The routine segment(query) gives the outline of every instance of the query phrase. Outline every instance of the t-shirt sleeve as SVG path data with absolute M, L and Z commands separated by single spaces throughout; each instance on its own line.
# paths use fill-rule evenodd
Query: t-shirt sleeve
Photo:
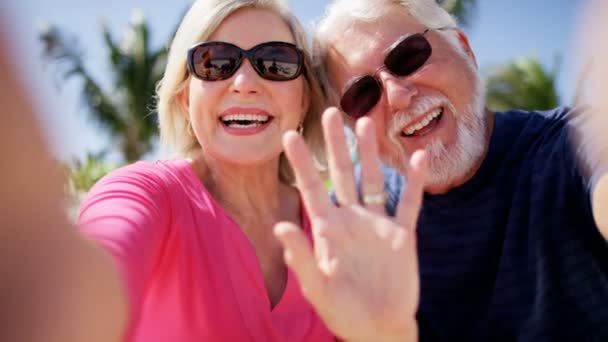
M 576 108 L 572 109 L 563 107 L 548 113 L 549 122 L 543 126 L 542 148 L 539 152 L 545 162 L 544 168 L 550 166 L 553 170 L 548 169 L 544 172 L 558 173 L 562 176 L 556 180 L 554 186 L 562 190 L 559 196 L 565 196 L 574 204 L 580 207 L 580 214 L 581 226 L 591 226 L 596 228 L 591 233 L 595 235 L 599 233 L 593 218 L 591 198 L 592 181 L 584 151 L 585 142 L 581 140 L 580 124 L 585 118 L 586 112 L 585 108 Z
M 112 172 L 97 183 L 88 194 L 81 205 L 78 221 L 78 226 L 83 234 L 97 243 L 112 256 L 121 275 L 128 299 L 131 317 L 138 315 L 145 280 L 150 274 L 160 249 L 160 244 L 167 229 L 170 212 L 165 185 L 162 178 L 155 171 L 155 165 L 147 163 L 137 163 Z

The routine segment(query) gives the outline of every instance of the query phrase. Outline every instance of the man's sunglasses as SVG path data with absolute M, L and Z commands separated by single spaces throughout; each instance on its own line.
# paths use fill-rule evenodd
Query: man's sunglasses
M 214 81 L 225 80 L 233 76 L 242 64 L 244 58 L 248 59 L 253 68 L 261 78 L 273 81 L 287 81 L 295 79 L 302 73 L 304 61 L 304 53 L 293 44 L 285 42 L 266 42 L 255 46 L 248 50 L 244 50 L 233 44 L 222 42 L 213 41 L 198 44 L 189 49 L 187 63 L 189 72 L 197 78 L 207 81 Z
M 413 73 L 423 66 L 430 57 L 432 52 L 432 48 L 429 42 L 424 35 L 432 29 L 426 29 L 424 32 L 413 34 L 399 40 L 389 48 L 384 61 L 384 65 L 372 75 L 365 75 L 352 80 L 347 86 L 341 98 L 340 105 L 341 109 L 349 116 L 356 119 L 366 115 L 377 104 L 381 97 L 383 89 L 382 82 L 377 76 L 377 73 L 385 68 L 391 73 L 397 76 L 407 76 Z M 439 28 L 436 30 L 441 30 L 446 28 Z

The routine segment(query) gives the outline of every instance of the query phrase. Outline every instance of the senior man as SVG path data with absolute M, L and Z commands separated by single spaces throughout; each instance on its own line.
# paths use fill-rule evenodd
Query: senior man
M 453 19 L 434 0 L 337 0 L 330 5 L 318 26 L 315 39 L 319 64 L 332 102 L 342 110 L 346 122 L 353 126 L 357 119 L 366 116 L 374 122 L 382 161 L 405 175 L 409 157 L 419 148 L 427 151 L 429 166 L 417 233 L 421 293 L 417 317 L 420 340 L 608 340 L 608 200 L 608 143 L 598 127 L 606 124 L 606 119 L 587 110 L 558 109 L 541 112 L 512 111 L 492 112 L 485 108 L 484 87 L 479 75 L 474 54 L 465 34 L 458 29 Z M 392 212 L 404 184 L 402 177 L 388 170 L 385 186 L 389 194 L 388 211 Z M 363 194 L 375 199 L 380 189 L 363 189 Z

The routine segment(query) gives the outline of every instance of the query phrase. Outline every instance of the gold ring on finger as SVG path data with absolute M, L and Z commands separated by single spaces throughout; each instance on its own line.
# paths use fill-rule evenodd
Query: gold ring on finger
M 377 194 L 363 195 L 362 199 L 363 203 L 367 205 L 374 204 L 385 204 L 387 200 L 387 196 L 386 192 L 382 192 Z

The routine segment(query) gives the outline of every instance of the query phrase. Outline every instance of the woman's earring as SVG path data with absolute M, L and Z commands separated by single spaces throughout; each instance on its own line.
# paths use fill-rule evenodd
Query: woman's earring
M 300 122 L 300 123 L 297 129 L 297 133 L 301 135 L 303 135 L 304 129 L 303 122 Z

